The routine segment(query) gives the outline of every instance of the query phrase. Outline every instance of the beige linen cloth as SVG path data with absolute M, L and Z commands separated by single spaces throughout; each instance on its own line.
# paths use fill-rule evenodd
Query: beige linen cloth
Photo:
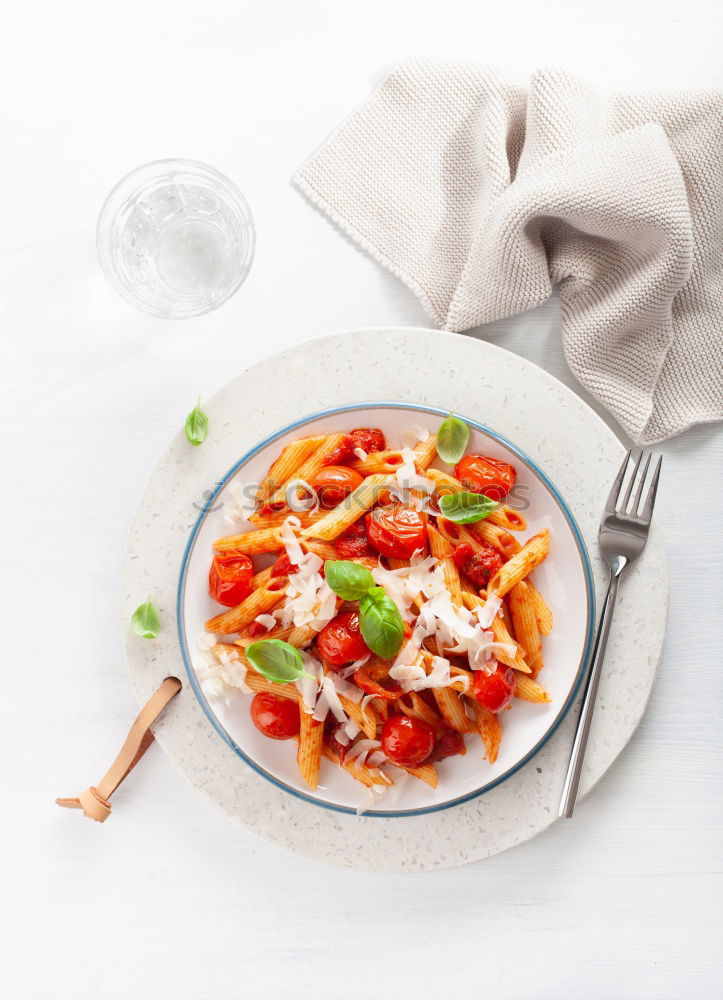
M 560 283 L 564 351 L 572 372 L 637 442 L 652 443 L 723 415 L 723 96 L 719 93 L 605 93 L 561 71 L 534 73 L 527 89 L 505 82 L 493 72 L 470 65 L 413 60 L 402 64 L 326 141 L 293 178 L 301 190 L 362 247 L 414 290 L 437 325 L 459 332 L 534 307 L 549 297 L 553 284 Z

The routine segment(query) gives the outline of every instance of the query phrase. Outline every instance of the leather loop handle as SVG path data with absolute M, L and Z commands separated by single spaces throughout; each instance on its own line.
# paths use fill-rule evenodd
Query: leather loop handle
M 97 786 L 91 786 L 75 798 L 56 798 L 56 803 L 61 807 L 81 809 L 87 817 L 99 822 L 104 822 L 111 813 L 110 797 L 136 765 L 154 740 L 154 735 L 150 728 L 172 699 L 178 694 L 182 687 L 181 681 L 174 677 L 167 677 L 142 709 L 134 722 L 124 743 L 114 762 Z

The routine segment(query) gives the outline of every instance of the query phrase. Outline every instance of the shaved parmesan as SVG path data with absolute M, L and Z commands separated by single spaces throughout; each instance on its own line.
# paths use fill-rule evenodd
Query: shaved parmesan
M 368 454 L 364 449 L 360 447 L 353 448 L 353 453 L 360 461 L 364 461 L 368 458 Z
M 324 721 L 330 710 L 339 723 L 345 724 L 348 720 L 348 717 L 344 711 L 335 688 L 331 676 L 325 676 L 321 681 L 321 689 L 317 699 L 312 718 L 318 721 Z
M 369 752 L 381 748 L 381 742 L 371 739 L 362 739 L 355 742 L 345 756 L 345 761 L 350 761 L 357 760 L 361 765 L 366 760 L 366 756 Z
M 247 521 L 249 516 L 256 510 L 255 489 L 236 480 L 228 486 L 224 493 L 223 512 L 223 520 L 232 525 L 236 525 L 240 522 Z
M 476 607 L 473 612 L 476 616 L 480 625 L 485 629 L 489 628 L 500 611 L 502 606 L 502 598 L 492 592 L 486 599 L 484 604 Z
M 303 710 L 310 714 L 314 711 L 320 682 L 323 675 L 323 669 L 321 663 L 305 650 L 299 650 L 305 670 L 310 676 L 302 676 L 294 682 L 301 696 Z
M 267 631 L 276 627 L 277 623 L 277 619 L 271 614 L 260 614 L 253 620 L 258 624 L 263 626 Z

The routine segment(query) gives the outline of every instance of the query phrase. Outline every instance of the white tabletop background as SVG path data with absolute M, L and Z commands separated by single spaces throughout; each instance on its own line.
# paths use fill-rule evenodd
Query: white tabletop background
M 669 632 L 659 676 L 644 722 L 624 754 L 575 817 L 520 848 L 472 867 L 425 875 L 388 877 L 336 870 L 281 852 L 233 824 L 189 787 L 156 746 L 116 797 L 112 817 L 103 827 L 52 805 L 55 795 L 78 793 L 109 765 L 136 711 L 121 653 L 117 581 L 125 534 L 154 463 L 196 399 L 268 353 L 323 333 L 383 324 L 426 325 L 426 317 L 411 293 L 346 242 L 290 188 L 288 176 L 392 64 L 408 54 L 462 56 L 525 73 L 540 65 L 566 67 L 612 87 L 719 87 L 722 13 L 716 0 L 608 2 L 592 17 L 580 1 L 503 4 L 379 0 L 272 4 L 183 0 L 65 3 L 26 1 L 5 14 L 0 45 L 2 164 L 1 264 L 3 441 L 2 722 L 3 803 L 1 992 L 7 998 L 251 999 L 484 997 L 698 998 L 716 996 L 721 974 L 721 759 L 720 748 L 721 428 L 700 428 L 668 443 L 658 511 L 667 540 L 671 585 Z M 104 195 L 121 175 L 142 162 L 174 155 L 206 160 L 234 178 L 250 200 L 258 228 L 257 258 L 245 287 L 216 314 L 179 323 L 156 320 L 130 309 L 108 287 L 96 261 L 93 226 Z M 472 332 L 531 359 L 577 390 L 560 350 L 558 303 L 554 299 L 534 312 Z

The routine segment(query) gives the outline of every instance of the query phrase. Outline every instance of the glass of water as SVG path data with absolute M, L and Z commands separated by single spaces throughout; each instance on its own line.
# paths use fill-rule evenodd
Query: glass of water
M 168 318 L 181 318 L 202 314 L 218 307 L 238 289 L 248 274 L 254 255 L 255 233 L 251 211 L 241 192 L 227 177 L 209 166 L 191 160 L 169 159 L 147 164 L 126 175 L 110 193 L 101 211 L 97 227 L 97 247 L 101 265 L 112 286 L 131 304 L 147 313 Z

